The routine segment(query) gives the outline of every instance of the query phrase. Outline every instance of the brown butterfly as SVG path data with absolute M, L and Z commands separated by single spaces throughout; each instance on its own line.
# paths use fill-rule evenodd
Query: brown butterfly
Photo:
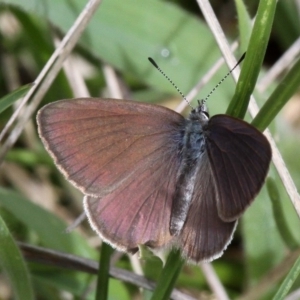
M 264 135 L 251 125 L 239 119 L 224 115 L 215 115 L 210 119 L 203 102 L 199 102 L 199 106 L 191 111 L 187 119 L 172 110 L 159 106 L 124 100 L 87 98 L 81 98 L 70 100 L 62 100 L 47 105 L 40 110 L 37 117 L 39 134 L 46 148 L 65 177 L 85 194 L 84 201 L 84 208 L 93 229 L 108 243 L 120 250 L 135 253 L 140 245 L 146 245 L 154 249 L 169 246 L 180 248 L 184 256 L 195 262 L 214 259 L 220 256 L 231 240 L 238 219 L 253 200 L 261 188 L 267 174 L 271 158 L 271 150 L 268 142 Z

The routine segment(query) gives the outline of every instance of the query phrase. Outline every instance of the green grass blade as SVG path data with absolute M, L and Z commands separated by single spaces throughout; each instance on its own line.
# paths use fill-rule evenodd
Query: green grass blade
M 281 49 L 285 49 L 289 48 L 300 35 L 300 21 L 297 2 L 293 1 L 278 1 L 277 9 L 273 27 L 272 32 L 273 36 L 276 36 L 278 42 L 281 46 Z
M 9 107 L 18 100 L 23 97 L 30 88 L 31 87 L 31 83 L 27 85 L 23 86 L 12 92 L 0 99 L 0 113 L 1 113 L 6 109 Z
M 100 261 L 98 273 L 97 289 L 96 296 L 95 300 L 106 300 L 108 296 L 109 277 L 110 263 L 110 259 L 111 255 L 113 252 L 113 250 L 111 246 L 104 242 L 103 241 L 101 248 Z
M 282 239 L 290 250 L 294 250 L 298 248 L 299 246 L 297 242 L 294 238 L 288 226 L 287 221 L 283 213 L 284 208 L 281 202 L 280 196 L 275 182 L 272 178 L 268 178 L 266 184 L 267 182 L 267 187 L 268 193 L 272 202 L 272 205 L 274 217 L 277 227 Z
M 227 110 L 227 114 L 237 117 L 243 118 L 247 109 L 249 100 L 255 86 L 261 67 L 269 39 L 274 17 L 277 0 L 266 0 L 261 2 L 260 0 L 257 14 L 250 39 L 245 59 L 243 63 L 240 75 L 233 98 Z
M 252 124 L 260 130 L 262 131 L 265 130 L 270 123 L 276 116 L 282 108 L 296 91 L 299 87 L 300 79 L 300 58 L 298 60 L 274 91 L 261 109 L 253 121 Z
M 240 41 L 240 45 L 239 49 L 240 54 L 244 53 L 248 50 L 247 49 L 249 42 L 251 36 L 252 26 L 251 18 L 247 11 L 247 9 L 243 1 L 241 0 L 235 0 L 235 3 L 238 16 L 238 24 Z
M 165 265 L 162 271 L 158 280 L 156 288 L 154 291 L 151 299 L 154 300 L 160 300 L 169 299 L 172 291 L 176 282 L 178 276 L 185 261 L 181 258 L 181 254 L 179 250 L 175 250 L 177 251 L 171 251 L 169 255 Z
M 273 300 L 283 300 L 289 291 L 291 287 L 299 275 L 300 271 L 300 256 L 296 261 L 294 265 L 284 280 L 277 292 L 273 298 Z
M 91 249 L 85 239 L 75 232 L 68 234 L 65 232 L 67 226 L 60 218 L 29 201 L 24 197 L 13 191 L 6 189 L 0 187 L 0 205 L 10 212 L 20 221 L 37 234 L 42 244 L 47 247 L 71 253 L 89 257 L 95 257 L 96 252 Z
M 15 299 L 27 299 L 29 300 L 34 299 L 33 292 L 27 268 L 20 251 L 19 250 L 4 221 L 0 215 L 0 265 L 8 277 L 11 284 Z

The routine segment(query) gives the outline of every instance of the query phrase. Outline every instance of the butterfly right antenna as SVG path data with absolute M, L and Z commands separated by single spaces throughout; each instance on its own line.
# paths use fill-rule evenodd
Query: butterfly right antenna
M 223 82 L 233 71 L 244 59 L 246 54 L 246 51 L 238 61 L 234 67 L 222 78 L 219 82 L 211 91 L 207 96 L 205 99 L 201 100 L 201 103 L 204 104 L 205 104 L 208 98 L 212 95 L 219 85 L 223 83 Z

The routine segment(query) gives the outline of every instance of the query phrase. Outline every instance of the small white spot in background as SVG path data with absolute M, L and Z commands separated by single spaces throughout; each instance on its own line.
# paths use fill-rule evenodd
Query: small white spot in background
M 162 55 L 165 59 L 166 58 L 170 56 L 170 52 L 169 49 L 165 48 L 164 47 L 161 51 L 161 57 Z

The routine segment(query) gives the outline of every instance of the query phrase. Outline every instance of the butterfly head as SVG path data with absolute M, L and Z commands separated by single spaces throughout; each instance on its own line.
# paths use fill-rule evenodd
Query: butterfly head
M 189 116 L 189 119 L 193 121 L 193 120 L 198 121 L 202 124 L 200 125 L 204 125 L 207 123 L 209 119 L 209 115 L 207 107 L 204 100 L 198 100 L 198 106 L 192 110 Z

